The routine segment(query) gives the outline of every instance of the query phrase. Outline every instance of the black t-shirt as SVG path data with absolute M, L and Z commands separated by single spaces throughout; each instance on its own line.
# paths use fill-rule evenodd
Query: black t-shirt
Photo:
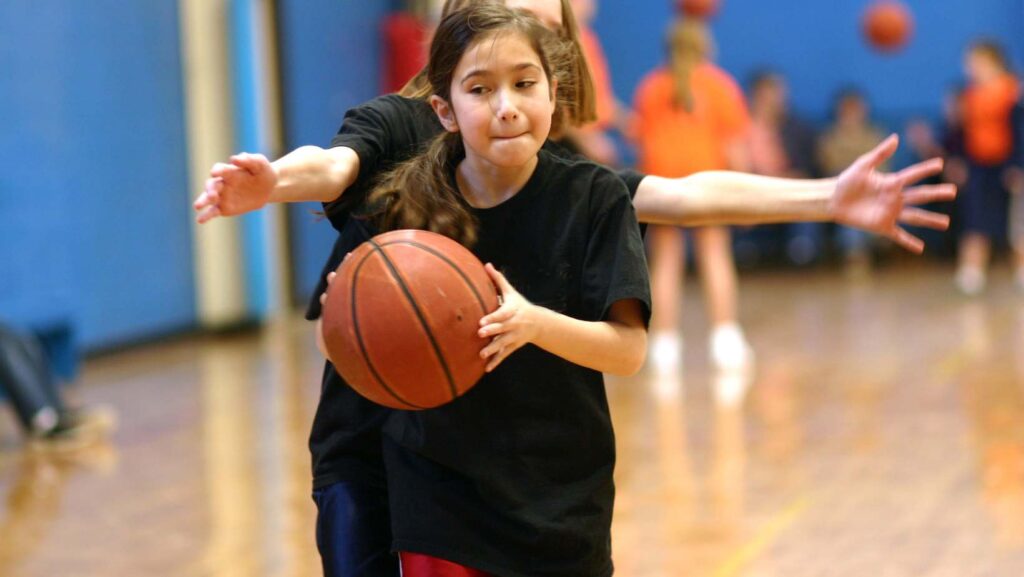
M 437 556 L 503 576 L 598 576 L 611 574 L 610 528 L 613 500 L 614 439 L 602 374 L 569 362 L 529 344 L 514 353 L 461 398 L 439 408 L 423 411 L 392 411 L 386 425 L 384 450 L 395 549 Z M 646 319 L 650 309 L 649 281 L 641 236 L 627 189 L 613 173 L 595 164 L 568 161 L 541 150 L 537 169 L 519 193 L 494 208 L 473 210 L 480 222 L 478 243 L 471 249 L 484 262 L 492 262 L 529 301 L 584 321 L 604 321 L 613 302 L 634 298 L 642 303 Z
M 395 94 L 381 96 L 348 111 L 338 132 L 332 140 L 331 147 L 344 146 L 353 149 L 360 158 L 360 170 L 355 183 L 335 202 L 325 204 L 324 208 L 332 225 L 340 232 L 353 213 L 358 214 L 377 177 L 425 148 L 431 139 L 442 133 L 443 128 L 429 104 L 423 100 L 406 98 Z M 343 238 L 339 236 L 320 276 L 317 286 L 310 298 L 305 317 L 312 321 L 320 316 L 319 296 L 326 288 L 326 275 L 337 268 L 343 257 L 358 245 L 342 246 Z M 626 185 L 630 198 L 635 196 L 644 175 L 632 169 L 621 169 L 614 172 Z M 565 145 L 548 140 L 543 148 L 562 158 L 583 161 L 588 160 Z
M 326 275 L 337 268 L 344 256 L 373 235 L 365 220 L 350 217 L 359 213 L 377 177 L 425 148 L 431 139 L 444 131 L 428 102 L 394 95 L 384 95 L 348 111 L 340 129 L 330 145 L 351 147 L 360 158 L 360 172 L 355 183 L 335 202 L 324 206 L 330 222 L 340 232 L 307 307 L 306 318 L 312 321 L 320 317 L 319 295 L 326 290 Z M 325 367 L 320 398 L 309 441 L 312 458 L 314 489 L 342 481 L 380 482 L 383 477 L 380 461 L 380 424 L 390 410 L 368 401 L 348 387 L 328 361 Z M 634 196 L 643 175 L 630 169 L 616 173 L 628 189 L 630 197 Z M 573 153 L 549 141 L 544 148 L 562 157 L 571 157 Z

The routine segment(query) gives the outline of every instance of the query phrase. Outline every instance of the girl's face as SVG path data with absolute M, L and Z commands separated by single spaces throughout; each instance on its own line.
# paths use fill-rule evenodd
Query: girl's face
M 560 0 L 506 0 L 506 4 L 509 8 L 516 9 L 520 9 L 529 12 L 537 18 L 544 26 L 553 31 L 561 30 L 563 24 L 562 15 L 562 6 Z
M 992 58 L 987 54 L 981 51 L 975 50 L 971 50 L 968 54 L 965 60 L 965 73 L 972 83 L 983 83 L 999 75 L 1000 71 Z
M 465 146 L 467 159 L 482 160 L 496 167 L 517 167 L 526 165 L 537 153 L 549 135 L 555 106 L 554 87 L 547 78 L 539 56 L 528 41 L 519 34 L 509 33 L 485 38 L 475 43 L 463 54 L 452 76 L 450 103 L 436 96 L 431 100 L 445 128 L 451 132 L 460 132 Z

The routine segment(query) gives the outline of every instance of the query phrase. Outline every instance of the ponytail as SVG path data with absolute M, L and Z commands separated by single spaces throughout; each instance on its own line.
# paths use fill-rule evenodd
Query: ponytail
M 449 237 L 466 246 L 472 246 L 477 238 L 477 223 L 460 193 L 454 185 L 452 175 L 456 164 L 465 154 L 460 133 L 444 132 L 432 140 L 426 150 L 387 173 L 370 194 L 369 205 L 379 207 L 371 216 L 381 232 L 398 229 L 415 229 L 428 230 Z

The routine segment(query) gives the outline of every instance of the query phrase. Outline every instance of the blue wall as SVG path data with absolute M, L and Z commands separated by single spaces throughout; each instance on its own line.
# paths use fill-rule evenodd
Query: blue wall
M 5 0 L 0 6 L 0 156 L 0 317 L 39 325 L 70 318 L 86 348 L 108 346 L 196 324 L 188 184 L 177 0 Z M 908 0 L 918 22 L 915 36 L 907 51 L 882 57 L 862 44 L 859 17 L 868 0 L 836 0 L 832 2 L 766 2 L 762 0 L 724 0 L 723 9 L 714 22 L 722 64 L 742 80 L 754 69 L 769 64 L 789 75 L 796 109 L 814 120 L 823 119 L 835 89 L 850 82 L 864 85 L 881 118 L 893 126 L 907 114 L 937 114 L 944 89 L 960 78 L 961 51 L 969 40 L 984 33 L 1007 42 L 1020 71 L 1024 66 L 1024 3 L 1020 0 Z M 378 94 L 380 64 L 379 22 L 396 0 L 278 0 L 286 150 L 305 144 L 327 145 L 347 109 Z M 596 27 L 605 44 L 619 97 L 628 102 L 640 77 L 662 61 L 662 35 L 671 15 L 671 0 L 603 1 Z M 306 299 L 335 234 L 311 213 L 318 206 L 302 206 L 291 211 L 297 297 Z
M 826 119 L 832 95 L 842 86 L 853 83 L 865 89 L 881 120 L 893 124 L 911 114 L 938 115 L 945 90 L 961 78 L 961 57 L 964 47 L 978 35 L 994 36 L 1007 44 L 1019 71 L 1024 69 L 1024 5 L 1021 0 L 904 0 L 914 14 L 917 27 L 911 44 L 903 51 L 891 56 L 880 55 L 866 46 L 860 34 L 860 17 L 869 0 L 833 0 L 826 2 L 745 0 L 721 0 L 722 9 L 712 23 L 719 49 L 719 62 L 743 83 L 758 68 L 768 65 L 785 73 L 789 80 L 794 108 L 812 120 Z M 673 14 L 670 0 L 648 0 L 642 3 L 602 0 L 595 27 L 605 46 L 618 97 L 628 103 L 641 77 L 663 61 L 663 33 Z
M 85 348 L 105 346 L 193 325 L 195 314 L 180 65 L 177 2 L 173 0 L 7 0 L 0 3 L 0 107 L 3 115 L 0 152 L 4 168 L 0 173 L 0 317 L 26 324 L 48 323 L 61 316 L 72 320 Z
M 346 110 L 376 96 L 380 85 L 380 45 L 379 30 L 381 19 L 391 6 L 389 0 L 281 0 L 278 4 L 286 151 L 307 144 L 327 146 L 340 125 Z M 297 300 L 304 302 L 311 293 L 336 235 L 329 223 L 314 216 L 313 211 L 322 209 L 317 203 L 291 207 L 289 216 Z

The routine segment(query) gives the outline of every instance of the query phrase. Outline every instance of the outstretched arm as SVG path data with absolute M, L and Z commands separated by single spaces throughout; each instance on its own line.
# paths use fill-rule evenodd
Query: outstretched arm
M 672 179 L 648 176 L 641 182 L 634 199 L 638 219 L 644 222 L 685 226 L 733 224 L 742 225 L 802 221 L 832 221 L 890 238 L 907 249 L 918 253 L 923 250 L 923 241 L 903 229 L 901 224 L 943 230 L 949 226 L 948 216 L 916 208 L 911 205 L 954 199 L 957 187 L 950 184 L 910 187 L 913 183 L 942 171 L 942 159 L 933 159 L 914 165 L 896 173 L 882 173 L 878 169 L 896 150 L 899 141 L 894 134 L 870 152 L 863 155 L 836 178 L 811 180 L 767 177 L 724 171 L 701 172 L 684 178 Z
M 347 147 L 321 148 L 314 146 L 303 146 L 271 163 L 261 154 L 242 153 L 232 156 L 227 163 L 217 163 L 212 168 L 203 190 L 194 203 L 194 209 L 198 212 L 197 221 L 203 223 L 219 216 L 234 216 L 257 210 L 271 202 L 329 202 L 335 200 L 355 181 L 359 171 L 360 161 L 355 151 Z

